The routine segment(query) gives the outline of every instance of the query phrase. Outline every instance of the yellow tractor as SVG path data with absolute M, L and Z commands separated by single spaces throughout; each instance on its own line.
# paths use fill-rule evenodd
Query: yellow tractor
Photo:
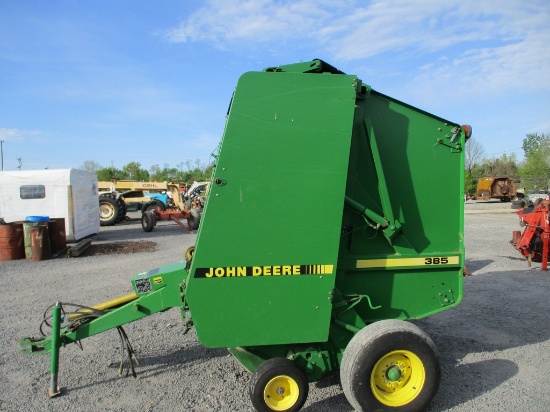
M 205 189 L 206 184 L 202 185 L 196 182 L 188 189 L 186 185 L 175 182 L 148 182 L 126 181 L 115 181 L 111 182 L 98 182 L 98 187 L 100 192 L 99 203 L 101 226 L 115 225 L 125 218 L 127 211 L 142 211 L 142 216 L 141 220 L 143 229 L 148 232 L 154 229 L 157 220 L 172 220 L 188 230 L 197 230 L 200 218 L 200 214 L 204 201 L 200 191 Z M 178 220 L 183 218 L 188 220 L 188 225 L 183 224 Z

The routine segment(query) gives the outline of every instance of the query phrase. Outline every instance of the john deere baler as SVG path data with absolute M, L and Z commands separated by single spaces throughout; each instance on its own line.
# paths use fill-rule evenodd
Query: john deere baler
M 251 402 L 258 411 L 297 411 L 305 404 L 309 383 L 339 369 L 345 396 L 356 410 L 424 410 L 435 395 L 441 375 L 436 347 L 427 335 L 410 321 L 457 306 L 462 297 L 462 270 L 464 263 L 463 218 L 464 145 L 472 128 L 453 123 L 374 91 L 354 75 L 347 75 L 321 60 L 244 73 L 235 89 L 195 247 L 187 253 L 185 261 L 143 272 L 132 279 L 134 294 L 64 316 L 59 315 L 61 303 L 54 308 L 53 337 L 23 339 L 28 352 L 52 351 L 52 394 L 56 394 L 57 374 L 55 363 L 61 346 L 172 307 L 180 307 L 186 326 L 195 326 L 199 341 L 209 347 L 226 347 L 252 374 L 250 386 Z M 126 334 L 122 336 L 132 354 Z

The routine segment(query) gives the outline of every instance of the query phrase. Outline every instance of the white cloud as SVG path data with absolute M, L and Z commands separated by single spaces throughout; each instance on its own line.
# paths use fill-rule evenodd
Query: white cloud
M 414 77 L 414 82 L 438 82 L 452 78 L 475 87 L 498 89 L 522 79 L 523 87 L 550 89 L 550 54 L 547 50 L 550 39 L 550 5 L 546 0 L 531 0 L 528 4 L 520 0 L 508 0 L 496 3 L 473 0 L 448 1 L 432 0 L 374 0 L 370 2 L 319 1 L 307 0 L 295 1 L 255 0 L 212 0 L 176 27 L 167 32 L 166 37 L 172 42 L 207 42 L 219 48 L 243 47 L 261 44 L 275 50 L 290 41 L 300 46 L 307 45 L 341 65 L 342 61 L 359 61 L 388 53 L 402 60 L 409 77 Z M 409 63 L 409 58 L 413 61 L 421 60 L 428 63 Z
M 456 56 L 448 56 L 429 63 L 419 68 L 419 72 L 410 80 L 409 85 L 410 89 L 422 90 L 426 97 L 441 95 L 441 89 L 450 87 L 467 92 L 462 94 L 463 98 L 471 99 L 481 97 L 485 95 L 509 95 L 512 100 L 517 93 L 550 91 L 550 53 L 548 53 L 548 44 L 550 44 L 550 33 L 528 33 L 524 39 L 497 47 L 471 48 Z
M 32 136 L 36 136 L 41 135 L 41 132 L 36 130 L 24 130 L 14 129 L 0 128 L 0 140 L 5 141 L 23 141 L 27 137 Z
M 326 10 L 326 4 L 332 4 L 331 9 L 339 8 L 338 4 L 343 2 L 337 2 L 305 0 L 298 1 L 280 2 L 268 0 L 210 0 L 207 4 L 177 26 L 166 32 L 166 38 L 173 42 L 192 42 L 201 41 L 210 43 L 220 48 L 226 48 L 231 42 L 240 41 L 259 43 L 270 42 L 285 39 L 304 37 L 312 38 L 312 31 L 320 30 L 321 24 L 330 18 L 332 10 Z

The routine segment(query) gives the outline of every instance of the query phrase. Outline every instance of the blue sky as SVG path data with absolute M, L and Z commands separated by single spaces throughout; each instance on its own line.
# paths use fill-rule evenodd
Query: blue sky
M 546 0 L 457 1 L 425 0 L 359 1 L 317 0 L 277 1 L 265 0 L 155 1 L 35 1 L 21 0 L 0 2 L 0 140 L 4 140 L 4 170 L 16 170 L 21 157 L 23 170 L 80 167 L 86 159 L 117 168 L 135 160 L 148 170 L 154 164 L 176 166 L 186 161 L 206 163 L 222 136 L 227 107 L 240 74 L 273 66 L 321 58 L 349 74 L 354 74 L 378 91 L 458 123 L 472 124 L 475 138 L 483 147 L 488 158 L 515 153 L 522 159 L 522 139 L 530 132 L 550 133 L 550 2 Z

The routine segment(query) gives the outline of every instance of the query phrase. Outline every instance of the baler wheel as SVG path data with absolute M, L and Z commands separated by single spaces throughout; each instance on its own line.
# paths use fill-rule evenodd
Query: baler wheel
M 309 387 L 308 381 L 304 373 L 291 361 L 285 358 L 272 358 L 262 363 L 254 373 L 252 377 L 249 390 L 252 403 L 255 409 L 259 412 L 269 412 L 276 411 L 295 412 L 301 409 L 307 398 Z
M 418 327 L 408 322 L 396 320 L 384 320 L 368 325 L 356 334 L 349 343 L 344 353 L 341 365 L 341 383 L 346 397 L 352 406 L 358 411 L 378 410 L 383 411 L 418 411 L 426 409 L 437 392 L 441 373 L 437 350 L 431 339 Z
M 151 232 L 153 229 L 155 225 L 155 217 L 153 212 L 149 211 L 143 213 L 141 218 L 141 222 L 143 230 L 146 232 Z

